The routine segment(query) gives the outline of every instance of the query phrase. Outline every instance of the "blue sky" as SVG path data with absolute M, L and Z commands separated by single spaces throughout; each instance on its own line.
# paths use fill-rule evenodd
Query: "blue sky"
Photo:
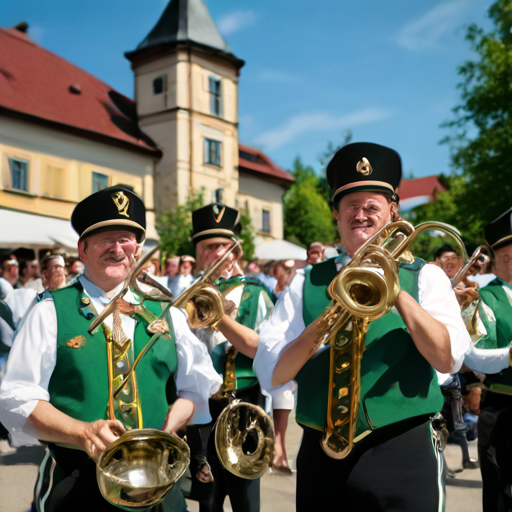
M 305 0 L 208 0 L 207 4 L 221 31 L 238 56 L 247 62 L 241 72 L 239 109 L 241 142 L 260 148 L 282 167 L 290 168 L 296 155 L 319 170 L 318 158 L 329 141 L 338 142 L 345 130 L 353 130 L 353 141 L 369 141 L 391 146 L 402 154 L 405 175 L 423 176 L 449 171 L 449 150 L 440 141 L 448 132 L 439 125 L 451 117 L 451 109 L 459 102 L 457 66 L 472 55 L 464 38 L 466 25 L 473 22 L 489 28 L 486 12 L 491 2 L 487 0 L 388 0 L 319 0 L 312 2 Z M 153 27 L 167 4 L 167 0 L 89 0 L 83 3 L 64 0 L 18 0 L 0 2 L 0 25 L 9 27 L 25 19 L 30 25 L 29 34 L 37 43 L 88 71 L 124 94 L 133 97 L 133 74 L 123 53 L 136 47 Z

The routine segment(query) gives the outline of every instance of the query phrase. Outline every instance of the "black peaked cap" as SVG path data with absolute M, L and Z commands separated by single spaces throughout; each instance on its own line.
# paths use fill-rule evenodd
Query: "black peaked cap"
M 239 211 L 229 207 L 220 203 L 212 203 L 197 210 L 192 213 L 193 232 L 192 237 L 194 243 L 210 238 L 219 237 L 232 238 L 239 235 L 241 226 Z
M 327 177 L 331 190 L 331 198 L 333 202 L 350 193 L 362 191 L 369 191 L 387 193 L 395 200 L 399 200 L 397 194 L 402 174 L 402 167 L 400 155 L 394 150 L 374 143 L 359 142 L 346 145 L 337 151 L 327 167 Z
M 77 204 L 71 216 L 71 224 L 81 239 L 98 232 L 117 229 L 135 232 L 139 243 L 144 240 L 146 228 L 146 209 L 140 197 L 130 190 L 121 186 L 112 186 L 92 194 Z
M 512 244 L 512 208 L 511 208 L 484 227 L 484 237 L 488 244 L 494 249 L 498 249 L 507 245 Z

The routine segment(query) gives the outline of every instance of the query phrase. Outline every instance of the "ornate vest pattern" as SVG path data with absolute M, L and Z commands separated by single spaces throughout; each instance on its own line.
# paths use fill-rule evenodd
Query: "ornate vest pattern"
M 88 306 L 91 300 L 84 294 L 81 283 L 77 282 L 72 285 L 52 292 L 57 315 L 58 329 L 56 366 L 49 383 L 50 403 L 69 416 L 83 421 L 90 422 L 100 419 L 107 419 L 108 387 L 106 342 L 101 327 L 93 334 L 89 334 L 87 330 L 94 316 Z M 136 370 L 139 401 L 142 412 L 143 424 L 144 428 L 161 428 L 169 408 L 176 398 L 176 391 L 174 379 L 177 367 L 177 358 L 174 333 L 170 323 L 171 340 L 158 340 L 149 353 L 144 356 Z M 148 323 L 138 317 L 133 340 L 135 358 L 139 354 L 149 340 L 152 334 L 147 331 Z M 159 303 L 146 303 L 146 307 L 158 315 L 161 307 Z

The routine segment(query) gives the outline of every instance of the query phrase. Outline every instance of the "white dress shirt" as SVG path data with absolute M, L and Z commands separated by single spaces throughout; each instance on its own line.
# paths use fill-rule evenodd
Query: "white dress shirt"
M 294 278 L 288 290 L 279 299 L 269 320 L 263 327 L 260 334 L 260 341 L 254 363 L 254 369 L 262 386 L 266 390 L 272 389 L 271 381 L 275 367 L 285 347 L 299 336 L 305 329 L 303 317 L 303 295 L 305 276 L 298 273 Z M 424 265 L 418 274 L 419 305 L 434 318 L 444 324 L 448 328 L 451 344 L 451 350 L 454 364 L 449 373 L 454 373 L 459 370 L 463 362 L 465 354 L 470 350 L 471 342 L 460 313 L 460 308 L 448 278 L 440 268 L 434 265 Z M 329 348 L 321 345 L 316 354 Z M 397 310 L 393 307 L 392 312 L 398 314 Z M 338 272 L 342 266 L 338 265 Z
M 10 431 L 14 445 L 33 444 L 38 442 L 25 431 L 26 420 L 40 400 L 49 401 L 48 385 L 56 364 L 57 348 L 57 316 L 52 298 L 47 298 L 35 305 L 23 321 L 14 342 L 8 358 L 6 373 L 0 387 L 0 421 Z M 205 346 L 193 335 L 188 326 L 186 312 L 172 307 L 170 312 L 174 328 L 177 356 L 177 372 L 175 376 L 178 397 L 188 399 L 195 403 L 195 411 L 191 423 L 205 424 L 211 421 L 208 403 L 208 398 L 217 391 L 222 382 L 221 378 L 215 371 Z M 99 314 L 121 289 L 122 285 L 107 294 L 82 275 L 79 279 L 86 293 Z M 136 320 L 126 315 L 121 315 L 123 329 L 128 338 L 133 340 Z M 129 302 L 138 303 L 130 291 L 123 298 Z M 112 330 L 112 314 L 104 320 L 106 325 Z

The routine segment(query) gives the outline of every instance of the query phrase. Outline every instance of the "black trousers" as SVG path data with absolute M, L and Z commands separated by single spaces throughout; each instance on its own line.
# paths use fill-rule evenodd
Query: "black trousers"
M 34 495 L 35 511 L 40 512 L 67 512 L 78 510 L 101 512 L 114 511 L 119 512 L 120 508 L 109 504 L 102 496 L 98 486 L 96 474 L 96 464 L 84 451 L 69 449 L 50 444 L 49 452 L 43 461 L 36 483 Z M 147 509 L 148 512 L 186 512 L 186 505 L 178 482 L 163 503 Z
M 512 511 L 512 397 L 506 395 L 484 391 L 482 396 L 480 417 L 478 423 L 478 451 L 483 484 L 483 512 L 499 512 Z
M 192 466 L 197 467 L 197 463 L 191 464 L 192 480 L 192 492 L 188 497 L 200 502 L 200 512 L 222 512 L 225 498 L 229 496 L 230 501 L 233 512 L 260 512 L 260 479 L 249 480 L 235 476 L 224 468 L 218 458 L 215 446 L 215 425 L 212 426 L 188 427 L 187 434 L 192 458 L 200 459 L 201 453 L 207 452 L 207 461 L 211 466 L 214 482 L 210 484 L 200 483 L 195 477 Z M 237 392 L 235 396 L 245 402 L 264 406 L 264 398 L 261 392 L 260 386 L 257 384 Z M 227 402 L 210 399 L 210 411 L 212 416 L 215 420 L 220 414 Z M 210 430 L 207 447 L 204 446 L 204 428 Z M 192 430 L 190 439 L 188 432 Z M 198 431 L 203 428 L 203 432 Z
M 320 445 L 321 433 L 305 429 L 297 460 L 296 512 L 330 511 L 335 512 L 435 512 L 444 509 L 444 482 L 442 474 L 442 457 L 438 454 L 428 418 L 423 417 L 408 420 L 378 429 L 355 445 L 353 450 L 345 459 L 335 460 L 326 455 Z

